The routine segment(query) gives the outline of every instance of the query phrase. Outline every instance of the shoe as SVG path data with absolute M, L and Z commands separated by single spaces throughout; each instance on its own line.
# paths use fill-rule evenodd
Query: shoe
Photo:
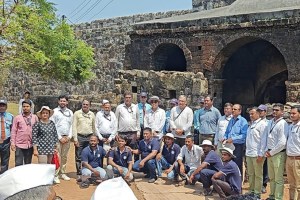
M 62 179 L 66 181 L 70 181 L 70 179 L 66 174 L 62 174 L 61 177 Z
M 88 188 L 90 184 L 90 182 L 89 181 L 85 181 L 81 183 L 80 186 L 81 189 Z
M 150 174 L 147 174 L 143 177 L 146 178 L 150 178 Z
M 55 175 L 53 182 L 56 184 L 60 184 L 60 181 L 58 177 L 56 176 Z
M 267 191 L 266 190 L 266 187 L 263 186 L 261 191 L 264 195 Z
M 154 178 L 150 178 L 152 179 L 148 180 L 148 183 L 153 183 L 157 180 Z

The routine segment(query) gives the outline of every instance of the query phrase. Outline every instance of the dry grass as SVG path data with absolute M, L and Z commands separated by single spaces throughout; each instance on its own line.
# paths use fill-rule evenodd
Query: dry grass
M 7 111 L 9 112 L 15 116 L 19 114 L 18 111 L 18 104 L 14 103 L 8 103 L 8 107 Z

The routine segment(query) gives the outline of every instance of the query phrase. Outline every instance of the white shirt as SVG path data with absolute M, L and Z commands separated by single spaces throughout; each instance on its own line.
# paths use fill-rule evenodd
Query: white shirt
M 108 135 L 106 134 L 111 134 L 109 138 L 110 141 L 115 138 L 115 137 L 117 130 L 117 119 L 115 115 L 111 110 L 109 114 L 110 115 L 105 115 L 103 110 L 96 113 L 95 125 L 96 133 L 101 141 L 103 139 L 102 134 Z
M 185 144 L 181 149 L 181 150 L 177 158 L 177 160 L 183 160 L 184 157 L 185 161 L 184 164 L 188 165 L 192 171 L 198 168 L 201 164 L 201 157 L 204 153 L 202 147 L 196 146 L 198 145 L 193 145 L 192 150 L 191 148 L 190 152 Z
M 147 111 L 144 120 L 144 127 L 150 127 L 153 131 L 157 131 L 159 133 L 159 137 L 160 139 L 163 135 L 163 128 L 165 123 L 166 117 L 165 111 L 163 109 L 159 108 L 158 107 L 156 111 L 154 111 L 151 109 Z
M 290 156 L 300 156 L 300 121 L 296 124 L 292 124 L 289 128 L 288 138 L 287 143 L 287 155 Z
M 175 137 L 180 138 L 186 138 L 186 136 L 191 134 L 191 129 L 193 122 L 193 113 L 192 109 L 186 106 L 183 111 L 181 110 L 180 110 L 179 106 L 176 106 L 171 109 L 170 120 L 170 128 L 172 131 Z M 180 136 L 175 133 L 175 132 L 176 131 L 171 129 L 183 129 L 184 133 L 185 134 Z
M 284 149 L 285 149 L 286 145 L 288 130 L 288 124 L 282 117 L 275 121 L 273 120 L 275 119 L 269 120 L 267 127 L 265 128 L 264 135 L 262 138 L 262 148 L 265 149 L 265 152 L 269 150 L 267 149 L 270 149 L 270 152 L 271 156 L 272 156 L 278 153 Z
M 214 144 L 216 145 L 219 143 L 217 142 L 222 142 L 223 138 L 224 140 L 224 135 L 226 131 L 226 129 L 230 120 L 232 117 L 232 115 L 227 116 L 225 115 L 224 115 L 220 117 L 217 124 L 217 129 L 214 140 Z
M 72 127 L 73 117 L 73 113 L 70 109 L 66 108 L 64 111 L 59 107 L 56 108 L 52 110 L 54 110 L 54 114 L 51 116 L 50 120 L 52 120 L 55 124 L 56 130 L 57 128 L 58 139 L 61 139 L 63 135 L 68 135 L 68 138 L 72 138 Z
M 117 127 L 118 132 L 138 131 L 140 131 L 139 112 L 137 105 L 133 104 L 132 103 L 130 107 L 127 107 L 124 103 L 117 106 L 115 114 L 118 122 L 118 129 Z
M 267 122 L 265 121 L 260 118 L 255 121 L 248 127 L 246 139 L 246 154 L 244 155 L 251 157 L 255 157 L 259 156 L 263 157 L 265 152 L 261 145 L 262 138 L 261 137 L 263 136 L 265 128 L 267 127 Z

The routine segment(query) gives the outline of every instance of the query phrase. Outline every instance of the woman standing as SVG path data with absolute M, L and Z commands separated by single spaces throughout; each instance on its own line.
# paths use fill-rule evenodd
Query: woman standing
M 57 133 L 54 122 L 48 119 L 53 115 L 53 110 L 52 110 L 47 106 L 43 106 L 40 111 L 35 114 L 39 117 L 40 121 L 36 123 L 33 127 L 32 134 L 33 132 L 33 140 L 34 156 L 38 156 L 38 162 L 41 163 L 46 164 L 50 164 L 54 153 L 57 152 L 57 146 L 58 138 Z

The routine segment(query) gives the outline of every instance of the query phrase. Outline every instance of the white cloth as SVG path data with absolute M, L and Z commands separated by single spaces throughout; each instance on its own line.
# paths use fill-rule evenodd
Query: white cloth
M 159 137 L 160 139 L 163 135 L 163 130 L 166 119 L 166 115 L 164 110 L 160 108 L 159 108 L 155 111 L 154 111 L 151 109 L 147 111 L 144 120 L 144 127 L 150 127 L 153 131 L 157 131 L 159 133 Z
M 70 109 L 66 108 L 64 111 L 59 107 L 56 108 L 52 110 L 54 110 L 54 114 L 49 118 L 55 123 L 55 125 L 57 132 L 59 141 L 62 137 L 62 135 L 68 135 L 69 140 L 71 137 L 72 139 L 72 127 L 73 117 L 73 113 Z
M 181 149 L 181 150 L 177 158 L 177 160 L 183 160 L 184 157 L 185 161 L 184 164 L 188 165 L 192 171 L 198 168 L 201 164 L 201 157 L 204 153 L 202 147 L 196 146 L 198 145 L 193 145 L 193 146 L 190 152 L 185 144 Z
M 292 124 L 289 128 L 288 138 L 287 143 L 287 155 L 290 156 L 300 156 L 300 121 L 296 124 Z
M 117 106 L 115 114 L 118 122 L 118 132 L 139 131 L 141 131 L 140 130 L 139 111 L 137 105 L 133 104 L 132 103 L 130 107 L 127 107 L 124 103 Z
M 272 149 L 270 151 L 271 156 L 272 156 L 278 153 L 284 149 L 285 149 L 286 145 L 288 130 L 288 125 L 286 121 L 282 118 L 277 119 L 279 120 L 274 121 L 274 118 L 273 120 L 269 120 L 269 122 L 266 128 L 265 129 L 264 134 L 262 138 L 262 148 L 266 150 L 264 152 L 268 151 L 268 149 Z
M 3 200 L 19 192 L 40 186 L 47 185 L 52 185 L 54 180 L 55 172 L 55 165 L 49 164 L 28 164 L 26 165 L 18 166 L 8 170 L 0 176 L 0 200 Z
M 247 130 L 246 143 L 246 151 L 245 155 L 251 157 L 264 156 L 264 150 L 262 147 L 261 143 L 265 128 L 267 127 L 267 123 L 266 121 L 259 118 L 250 125 Z
M 131 189 L 123 179 L 122 177 L 117 177 L 119 178 L 115 178 L 107 180 L 98 185 L 94 193 L 91 198 L 91 200 L 117 200 L 121 200 L 119 199 L 126 200 L 137 200 L 137 199 Z
M 228 116 L 224 115 L 220 117 L 217 124 L 217 129 L 214 140 L 214 145 L 217 145 L 219 141 L 221 143 L 224 138 L 224 135 L 225 133 L 229 122 L 232 117 L 232 115 Z
M 183 111 L 181 110 L 180 110 L 179 106 L 176 106 L 171 109 L 170 120 L 170 128 L 175 137 L 180 138 L 186 138 L 186 136 L 191 134 L 191 129 L 193 122 L 193 113 L 192 109 L 187 106 L 185 107 Z M 178 129 L 183 129 L 184 133 L 184 135 L 177 135 L 173 129 Z
M 101 141 L 103 139 L 102 134 L 108 135 L 106 134 L 111 134 L 109 138 L 110 140 L 114 139 L 117 132 L 117 119 L 115 115 L 111 110 L 109 114 L 110 115 L 105 115 L 103 111 L 99 111 L 96 115 L 95 124 L 96 133 Z

